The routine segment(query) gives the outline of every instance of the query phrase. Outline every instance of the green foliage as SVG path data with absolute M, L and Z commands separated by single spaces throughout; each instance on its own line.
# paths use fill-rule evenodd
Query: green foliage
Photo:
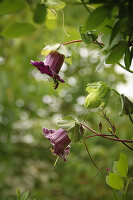
M 61 119 L 59 119 L 57 124 L 59 124 L 57 125 L 61 127 L 61 128 L 66 130 L 67 131 L 68 131 L 74 127 L 75 125 L 76 119 L 74 117 L 70 116 L 66 116 Z
M 46 16 L 46 5 L 44 4 L 40 4 L 40 3 L 36 5 L 36 8 L 34 12 L 34 18 L 33 18 L 35 23 L 42 24 L 40 23 L 44 23 Z
M 126 177 L 127 176 L 128 168 L 128 162 L 127 158 L 125 154 L 121 153 L 117 164 L 117 170 L 121 177 Z
M 106 64 L 110 64 L 118 62 L 122 57 L 123 56 L 125 52 L 127 47 L 127 43 L 122 41 L 123 42 L 121 42 L 115 46 L 114 46 L 106 59 Z
M 98 38 L 98 35 L 96 31 L 92 31 L 82 32 L 81 28 L 82 30 L 81 26 L 79 30 L 80 34 L 80 35 L 83 41 L 88 45 L 93 42 L 97 40 L 96 39 Z
M 109 16 L 111 11 L 110 9 L 111 8 L 106 6 L 102 6 L 100 7 L 99 7 L 95 9 L 93 10 L 95 11 L 92 11 L 87 20 L 85 24 L 82 29 L 83 32 L 92 30 L 102 23 L 106 18 L 107 17 Z
M 121 195 L 124 197 L 121 197 L 125 200 L 127 190 L 129 183 L 132 178 L 127 178 L 128 166 L 128 161 L 126 155 L 123 153 L 121 153 L 119 157 L 119 160 L 118 161 L 114 161 L 113 169 L 113 173 L 109 173 L 108 177 L 107 175 L 106 178 L 106 183 L 111 187 L 116 190 L 120 190 L 121 191 Z M 116 199 L 118 198 L 116 192 Z
M 1 35 L 5 37 L 10 39 L 11 38 L 16 38 L 29 35 L 36 31 L 36 29 L 32 24 L 28 23 L 15 23 L 5 28 L 1 33 Z
M 91 84 L 91 83 L 87 85 L 86 91 L 89 93 L 85 100 L 85 107 L 89 109 L 97 108 L 101 106 L 102 107 L 106 106 L 106 104 L 107 104 L 111 89 L 110 91 L 110 89 L 107 84 L 100 81 L 101 82 L 95 82 Z
M 81 141 L 79 140 L 83 137 L 83 133 L 81 133 L 81 126 L 75 118 L 71 116 L 67 116 L 65 117 L 61 118 L 63 119 L 59 119 L 57 125 L 58 123 L 58 127 L 59 126 L 68 132 L 69 137 L 71 141 L 75 143 Z
M 129 69 L 131 65 L 132 59 L 132 52 L 133 50 L 130 50 L 130 46 L 129 48 L 128 46 L 125 52 L 124 60 L 126 68 Z
M 133 113 L 133 103 L 123 94 L 119 95 L 121 96 L 122 106 L 122 108 L 121 115 L 126 114 L 124 115 L 129 115 Z
M 26 5 L 24 2 L 25 1 L 19 0 L 11 0 L 13 1 L 7 0 L 2 0 L 4 1 L 0 1 L 0 15 L 10 14 L 21 11 L 22 10 L 28 7 Z
M 114 189 L 119 190 L 123 190 L 124 185 L 124 181 L 123 180 L 119 175 L 114 173 L 110 173 L 109 176 L 106 176 L 106 181 L 108 185 Z
M 106 176 L 106 181 L 108 185 L 114 189 L 119 190 L 123 190 L 124 185 L 124 181 L 123 180 L 118 174 L 114 173 L 110 173 L 109 176 Z
M 29 195 L 29 191 L 27 191 L 22 194 L 20 194 L 20 190 L 19 189 L 17 190 L 18 200 L 27 200 Z

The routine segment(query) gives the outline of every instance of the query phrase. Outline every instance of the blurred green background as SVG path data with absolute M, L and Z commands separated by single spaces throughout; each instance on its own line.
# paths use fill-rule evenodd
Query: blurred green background
M 58 89 L 54 90 L 52 83 L 47 76 L 41 74 L 30 64 L 30 60 L 41 60 L 45 59 L 39 55 L 43 47 L 48 44 L 73 40 L 81 39 L 78 31 L 79 26 L 83 24 L 88 14 L 82 4 L 67 5 L 64 9 L 64 26 L 63 23 L 63 15 L 62 10 L 57 11 L 57 18 L 52 20 L 46 17 L 45 22 L 41 24 L 37 24 L 33 19 L 33 11 L 39 1 L 21 1 L 25 4 L 25 8 L 17 12 L 2 14 L 1 19 L 0 30 L 13 23 L 18 22 L 28 22 L 36 27 L 36 31 L 30 35 L 13 39 L 9 39 L 0 35 L 0 132 L 0 200 L 12 200 L 16 199 L 17 187 L 22 192 L 30 190 L 30 199 L 36 198 L 38 200 L 68 200 L 72 199 L 83 200 L 113 200 L 114 198 L 112 189 L 106 184 L 105 180 L 106 172 L 105 167 L 95 179 L 91 180 L 97 173 L 97 170 L 90 160 L 82 142 L 78 144 L 72 144 L 70 153 L 66 164 L 60 158 L 55 167 L 54 164 L 56 158 L 51 154 L 49 141 L 43 137 L 42 127 L 46 127 L 52 129 L 59 129 L 56 125 L 57 119 L 66 115 L 73 115 L 78 117 L 82 121 L 86 118 L 84 122 L 97 131 L 99 123 L 102 121 L 106 132 L 107 123 L 100 117 L 96 111 L 87 111 L 84 107 L 84 99 L 87 94 L 85 90 L 87 83 L 102 80 L 114 88 L 121 82 L 125 82 L 124 75 L 118 73 L 114 70 L 114 66 L 108 65 L 98 71 L 96 69 L 98 64 L 102 58 L 99 47 L 94 44 L 88 47 L 84 43 L 70 45 L 72 50 L 72 65 L 64 64 L 60 73 L 61 77 L 67 82 L 64 84 L 60 84 Z M 118 160 L 119 155 L 121 151 L 126 154 L 129 162 L 129 176 L 133 176 L 133 159 L 132 152 L 123 145 L 119 143 L 96 137 L 86 140 L 89 150 L 98 167 L 102 168 L 103 166 L 112 168 L 114 160 Z M 118 112 L 117 99 L 114 94 L 110 100 L 107 112 L 117 129 L 119 137 L 123 138 L 131 139 L 133 131 L 131 123 L 127 116 L 119 117 Z M 127 199 L 133 199 L 133 194 L 132 192 L 133 184 L 129 184 Z M 8 0 L 6 5 L 8 11 Z M 65 35 L 65 30 L 69 36 Z M 91 134 L 86 131 L 86 135 Z

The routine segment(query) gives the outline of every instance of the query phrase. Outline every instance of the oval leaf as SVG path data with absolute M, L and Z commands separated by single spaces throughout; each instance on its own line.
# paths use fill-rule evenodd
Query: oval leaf
M 123 180 L 118 174 L 114 173 L 110 173 L 109 176 L 106 176 L 106 183 L 111 187 L 114 189 L 118 190 L 122 190 L 124 186 L 124 181 Z
M 68 134 L 71 141 L 75 143 L 81 141 L 79 140 L 83 137 L 83 133 L 81 133 L 81 125 L 77 123 L 75 123 L 75 126 L 69 130 L 68 129 Z
M 7 38 L 16 38 L 29 35 L 36 31 L 36 28 L 32 25 L 29 23 L 15 23 L 11 25 L 4 29 L 1 33 L 1 35 Z
M 27 200 L 29 195 L 29 191 L 25 191 L 27 192 L 24 192 L 21 198 L 23 200 Z
M 92 30 L 96 27 L 102 23 L 109 14 L 109 7 L 105 6 L 101 6 L 101 7 L 96 8 L 89 16 L 85 24 L 82 29 L 82 31 L 87 31 Z
M 110 52 L 106 60 L 106 64 L 112 64 L 117 62 L 121 59 L 125 52 L 127 47 L 127 42 L 120 42 L 119 44 L 115 45 L 115 48 L 114 46 L 111 52 Z
M 38 4 L 37 3 L 36 8 L 34 12 L 34 18 L 33 18 L 35 23 L 39 23 L 40 24 L 44 22 L 45 21 L 46 13 L 46 8 L 45 4 Z
M 128 168 L 128 161 L 126 155 L 123 153 L 121 153 L 119 159 L 118 163 L 117 164 L 117 170 L 120 175 L 120 176 L 125 177 L 127 176 Z
M 73 128 L 75 125 L 76 120 L 71 116 L 67 116 L 65 117 L 61 118 L 63 119 L 59 119 L 57 125 L 58 123 L 58 127 L 59 126 L 65 130 L 67 131 Z
M 129 69 L 131 64 L 132 59 L 131 52 L 129 47 L 128 46 L 125 52 L 125 55 L 124 60 L 126 68 Z

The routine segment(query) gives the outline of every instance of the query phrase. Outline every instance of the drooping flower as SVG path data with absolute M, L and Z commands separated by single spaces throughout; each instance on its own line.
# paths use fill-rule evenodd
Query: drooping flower
M 44 61 L 45 62 L 41 61 L 41 62 L 31 60 L 31 64 L 37 68 L 42 74 L 46 74 L 52 77 L 54 81 L 55 86 L 55 90 L 58 86 L 59 84 L 59 80 L 62 83 L 66 82 L 62 79 L 60 77 L 58 74 L 61 68 L 64 61 L 65 57 L 64 55 L 59 53 L 56 51 L 51 51 L 47 56 Z
M 52 129 L 51 130 L 44 128 L 43 127 L 43 132 L 45 137 L 50 140 L 50 142 L 52 145 L 53 146 L 52 149 L 53 154 L 63 158 L 64 161 L 68 160 L 66 159 L 66 155 L 70 154 L 69 153 L 70 147 L 69 143 L 70 145 L 71 141 L 68 136 L 67 131 L 66 131 L 61 128 L 58 130 L 57 131 Z

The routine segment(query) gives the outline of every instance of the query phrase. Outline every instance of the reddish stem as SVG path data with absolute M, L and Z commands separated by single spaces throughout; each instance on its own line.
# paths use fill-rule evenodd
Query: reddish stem
M 125 140 L 114 138 L 108 137 L 110 136 L 105 136 L 104 134 L 100 134 L 100 133 L 94 130 L 89 127 L 88 127 L 85 125 L 81 123 L 79 123 L 87 129 L 94 133 L 98 136 L 100 136 L 106 139 L 107 139 L 120 142 L 124 142 L 133 143 L 133 140 Z
M 81 39 L 79 40 L 75 40 L 64 43 L 62 44 L 65 45 L 78 42 L 83 42 L 83 40 Z M 99 42 L 100 45 L 103 45 L 103 43 Z M 96 44 L 97 44 L 97 42 L 93 42 Z

